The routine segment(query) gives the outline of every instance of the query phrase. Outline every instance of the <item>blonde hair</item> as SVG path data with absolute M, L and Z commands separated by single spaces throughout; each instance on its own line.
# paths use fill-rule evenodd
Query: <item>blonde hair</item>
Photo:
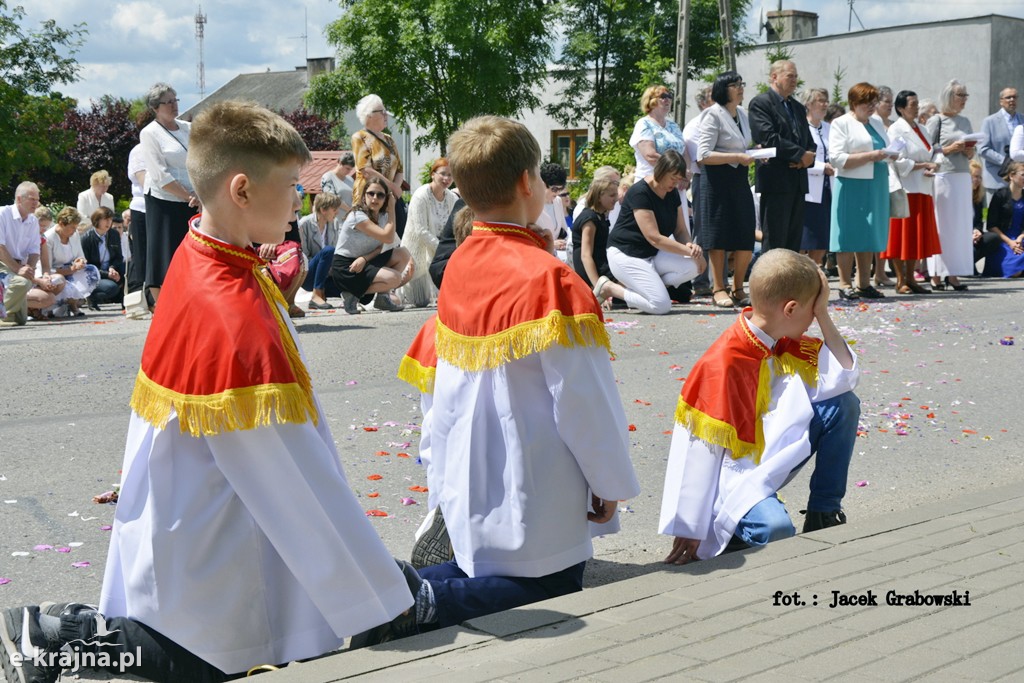
M 662 85 L 655 85 L 647 88 L 643 93 L 640 100 L 641 108 L 645 114 L 649 113 L 657 103 L 662 94 L 668 93 L 669 89 Z
M 77 210 L 76 208 L 69 206 L 65 206 L 57 215 L 54 220 L 59 225 L 65 226 L 70 225 L 77 225 L 83 222 L 81 214 Z
M 90 186 L 95 187 L 99 185 L 111 185 L 111 177 L 108 171 L 104 170 L 100 170 L 92 174 L 90 178 Z
M 778 304 L 793 300 L 803 303 L 813 300 L 820 291 L 821 281 L 818 268 L 808 256 L 784 249 L 773 249 L 762 254 L 756 262 L 751 273 L 749 284 L 750 299 L 754 309 L 764 311 Z
M 340 208 L 342 202 L 340 197 L 330 192 L 320 192 L 315 198 L 313 204 L 313 208 L 315 215 L 334 208 Z
M 43 204 L 35 209 L 34 214 L 38 221 L 53 221 L 54 219 L 52 210 L 48 207 Z
M 465 205 L 456 213 L 453 219 L 453 234 L 457 248 L 467 238 L 472 231 L 472 227 L 475 216 L 473 209 L 469 206 Z
M 208 201 L 217 191 L 217 185 L 225 180 L 229 173 L 243 173 L 256 182 L 265 178 L 273 168 L 291 162 L 302 164 L 311 162 L 311 155 L 301 137 L 291 125 L 278 115 L 256 104 L 233 101 L 226 101 L 215 104 L 198 115 L 191 127 L 190 144 L 186 165 L 192 184 L 200 198 Z
M 538 174 L 542 151 L 537 141 L 524 125 L 506 118 L 488 115 L 474 118 L 468 121 L 450 137 L 448 145 L 448 159 L 451 172 L 464 200 L 478 212 L 512 204 L 516 197 L 516 186 L 524 170 L 534 177 Z
M 617 189 L 620 183 L 610 178 L 602 178 L 593 180 L 584 198 L 584 205 L 589 208 L 598 213 L 603 213 L 599 205 L 600 198 L 604 193 L 610 189 Z
M 980 203 L 984 198 L 986 193 L 983 182 L 980 182 L 976 188 L 972 186 L 972 202 L 976 204 Z M 970 170 L 972 177 L 976 171 L 980 179 L 982 176 L 982 166 L 980 162 L 975 159 L 971 159 L 969 163 Z M 1013 166 L 1020 164 L 1012 163 L 1008 169 L 1007 178 L 1012 171 Z

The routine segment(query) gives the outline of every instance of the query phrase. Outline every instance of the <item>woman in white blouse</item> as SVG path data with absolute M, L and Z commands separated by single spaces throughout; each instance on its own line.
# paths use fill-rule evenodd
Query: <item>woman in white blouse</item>
M 54 280 L 61 276 L 66 283 L 64 289 L 57 295 L 55 304 L 66 304 L 68 314 L 83 317 L 85 313 L 79 310 L 79 302 L 86 299 L 95 289 L 101 279 L 98 270 L 95 266 L 87 264 L 78 230 L 81 217 L 77 210 L 71 207 L 66 207 L 58 213 L 53 226 L 45 233 L 46 244 Z
M 828 92 L 822 88 L 812 88 L 805 92 L 803 102 L 807 111 L 807 121 L 812 139 L 817 147 L 814 165 L 808 168 L 808 192 L 805 196 L 805 207 L 804 226 L 800 248 L 820 267 L 829 246 L 832 194 L 832 177 L 836 173 L 829 161 L 828 151 L 830 124 L 824 120 L 829 101 Z
M 100 170 L 92 174 L 90 178 L 90 189 L 79 193 L 77 200 L 77 211 L 84 221 L 83 226 L 89 225 L 88 217 L 96 210 L 102 206 L 115 210 L 115 204 L 112 196 L 108 191 L 112 180 L 108 171 Z
M 145 169 L 145 194 L 147 247 L 145 280 L 155 301 L 158 297 L 171 257 L 188 231 L 188 222 L 198 212 L 199 200 L 191 185 L 185 163 L 189 144 L 190 122 L 177 119 L 179 102 L 175 90 L 165 83 L 156 83 L 146 94 L 146 105 L 155 112 L 155 120 L 146 126 L 140 133 Z
M 401 294 L 403 299 L 413 307 L 427 306 L 436 292 L 429 275 L 428 268 L 437 249 L 439 237 L 458 198 L 448 188 L 453 182 L 447 159 L 438 158 L 431 166 L 429 183 L 421 186 L 413 193 L 409 205 L 405 232 L 402 238 L 402 244 L 411 254 L 417 273 L 403 288 Z
M 935 211 L 932 197 L 934 172 L 938 166 L 932 160 L 932 147 L 925 133 L 918 126 L 919 105 L 916 93 L 904 89 L 895 96 L 895 108 L 898 118 L 887 130 L 891 146 L 902 140 L 905 146 L 898 159 L 893 162 L 889 183 L 889 192 L 903 188 L 907 194 L 910 215 L 905 218 L 891 218 L 887 250 L 882 255 L 882 259 L 890 259 L 896 273 L 896 291 L 901 294 L 924 293 L 931 292 L 916 283 L 913 272 L 914 263 L 941 251 L 935 220 Z

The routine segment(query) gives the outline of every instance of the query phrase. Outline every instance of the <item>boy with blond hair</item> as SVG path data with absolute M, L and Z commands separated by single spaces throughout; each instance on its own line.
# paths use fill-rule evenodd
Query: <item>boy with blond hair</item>
M 763 545 L 796 533 L 787 511 L 776 494 L 815 453 L 815 469 L 811 478 L 804 533 L 846 522 L 841 505 L 858 424 L 860 401 L 853 393 L 859 374 L 855 358 L 828 314 L 829 283 L 810 258 L 781 248 L 763 254 L 753 269 L 749 285 L 752 305 L 714 342 L 690 372 L 679 399 L 662 500 L 659 532 L 676 537 L 666 562 L 678 564 L 714 557 L 724 550 Z M 817 321 L 823 339 L 803 336 L 811 324 Z
M 581 590 L 584 566 L 593 553 L 588 520 L 605 523 L 614 518 L 617 502 L 638 495 L 639 487 L 629 458 L 627 425 L 609 359 L 610 342 L 597 301 L 590 290 L 569 267 L 552 256 L 550 244 L 533 225 L 544 206 L 545 187 L 540 175 L 541 150 L 536 140 L 523 125 L 501 117 L 485 116 L 469 120 L 448 142 L 448 161 L 463 198 L 476 215 L 472 232 L 449 258 L 439 298 L 436 325 L 436 368 L 430 420 L 430 487 L 446 522 L 455 560 L 419 570 L 423 582 L 417 594 L 415 621 L 403 618 L 358 640 L 355 644 L 370 644 Z
M 54 680 L 60 671 L 47 664 L 13 666 L 18 651 L 52 652 L 68 644 L 74 651 L 141 652 L 130 673 L 167 681 L 219 681 L 257 667 L 313 657 L 338 648 L 345 637 L 394 618 L 414 602 L 407 581 L 367 519 L 348 484 L 301 355 L 284 301 L 250 244 L 281 242 L 297 205 L 296 182 L 310 154 L 296 130 L 278 116 L 254 104 L 218 103 L 198 116 L 191 130 L 188 171 L 204 207 L 172 260 L 145 346 L 134 390 L 122 480 L 98 614 L 82 604 L 6 611 L 0 624 L 0 655 L 9 681 Z

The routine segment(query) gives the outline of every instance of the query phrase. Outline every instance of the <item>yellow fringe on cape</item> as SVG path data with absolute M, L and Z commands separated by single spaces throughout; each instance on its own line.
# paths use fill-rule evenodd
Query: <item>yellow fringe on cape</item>
M 555 344 L 565 347 L 582 346 L 601 346 L 611 353 L 609 336 L 602 322 L 597 315 L 592 313 L 566 317 L 561 311 L 555 310 L 542 318 L 517 325 L 498 333 L 481 337 L 472 337 L 459 334 L 446 327 L 441 321 L 437 320 L 437 354 L 439 358 L 465 371 L 475 372 L 497 368 L 512 361 L 543 351 Z
M 139 369 L 130 404 L 133 410 L 150 424 L 161 429 L 166 427 L 172 407 L 177 414 L 181 432 L 197 437 L 232 431 L 246 430 L 275 423 L 302 423 L 308 421 L 318 424 L 318 415 L 314 402 L 310 377 L 278 305 L 288 308 L 278 288 L 259 266 L 253 266 L 253 272 L 276 320 L 280 336 L 295 382 L 259 385 L 227 390 L 213 395 L 192 395 L 179 393 L 156 384 Z
M 401 360 L 397 375 L 398 378 L 417 388 L 422 393 L 429 394 L 433 394 L 435 376 L 436 374 L 436 368 L 423 366 L 415 359 L 406 355 Z
M 195 437 L 245 430 L 276 423 L 301 423 L 317 417 L 308 402 L 308 394 L 297 384 L 268 384 L 229 390 L 213 395 L 192 395 L 175 392 L 155 383 L 139 370 L 131 400 L 131 407 L 145 421 L 158 428 L 165 430 L 173 409 L 177 415 L 181 433 L 188 433 Z

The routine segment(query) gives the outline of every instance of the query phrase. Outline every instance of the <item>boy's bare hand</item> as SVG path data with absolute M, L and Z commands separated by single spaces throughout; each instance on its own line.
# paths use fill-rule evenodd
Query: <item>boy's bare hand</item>
M 592 507 L 595 512 L 588 512 L 587 517 L 588 521 L 600 524 L 606 523 L 614 517 L 617 506 L 617 501 L 606 501 L 592 494 Z
M 684 565 L 691 561 L 696 560 L 696 554 L 700 541 L 696 539 L 692 539 L 677 537 L 674 540 L 672 549 L 669 555 L 665 558 L 664 562 L 668 564 Z
M 828 317 L 828 304 L 830 293 L 830 287 L 825 273 L 819 269 L 820 289 L 814 304 L 814 312 L 815 318 L 820 320 L 823 316 Z

